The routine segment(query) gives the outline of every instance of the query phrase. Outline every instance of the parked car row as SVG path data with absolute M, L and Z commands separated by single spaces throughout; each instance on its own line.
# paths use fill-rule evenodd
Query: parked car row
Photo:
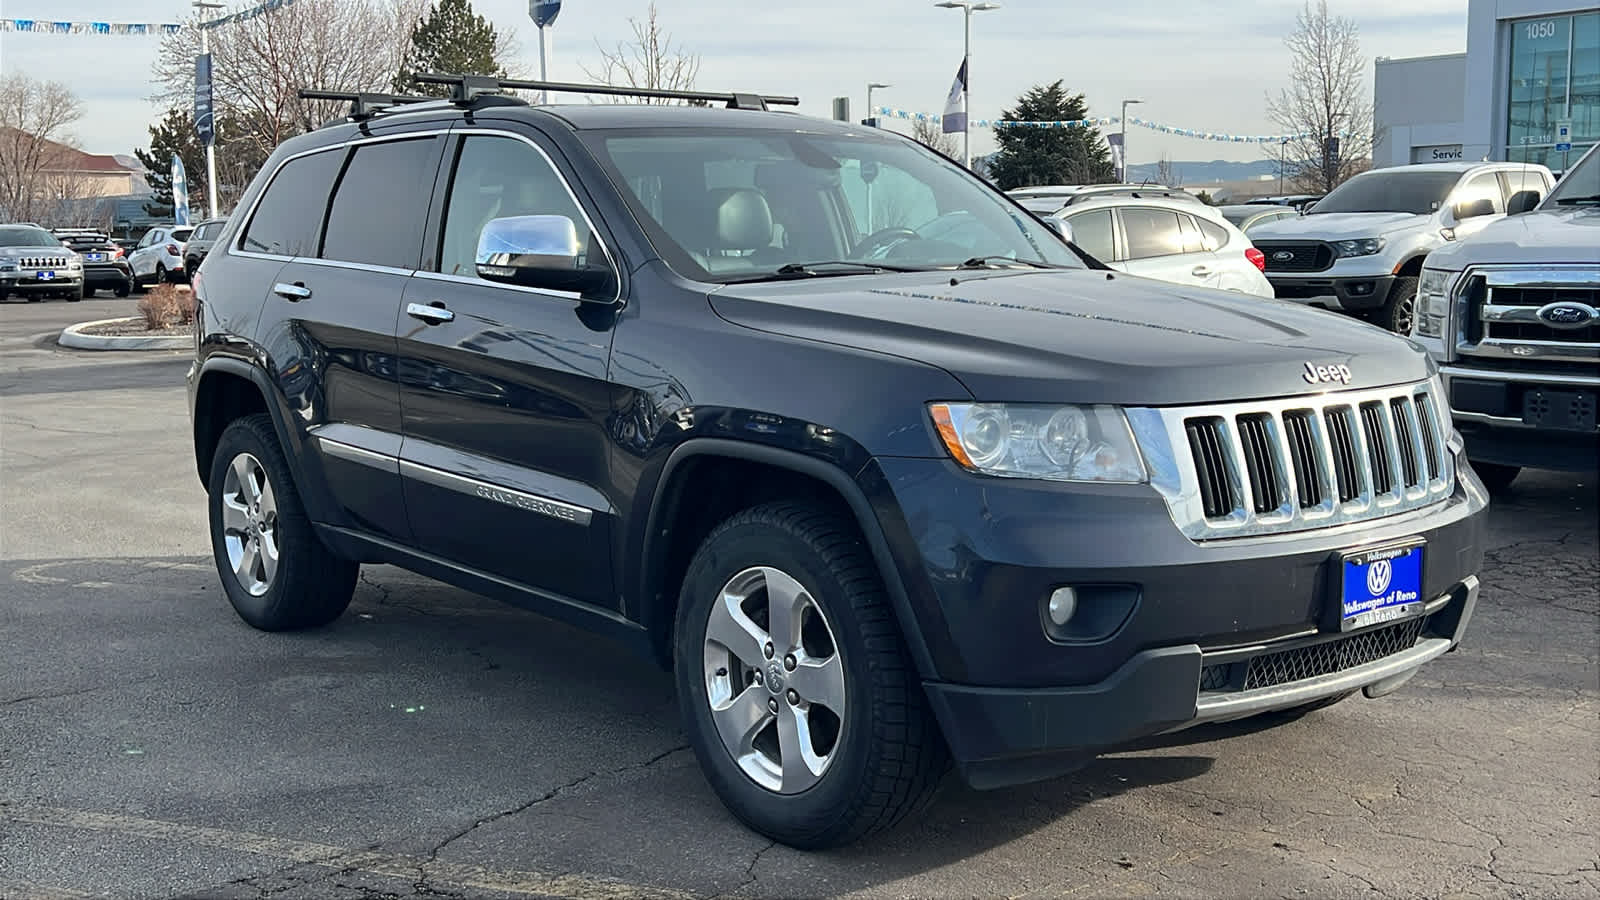
M 63 228 L 50 231 L 34 223 L 18 223 L 0 226 L 0 301 L 13 293 L 33 301 L 57 297 L 75 302 L 104 289 L 124 298 L 152 284 L 184 282 L 203 260 L 227 219 L 217 218 L 194 225 L 168 225 L 152 228 L 131 247 L 99 230 L 84 228 Z

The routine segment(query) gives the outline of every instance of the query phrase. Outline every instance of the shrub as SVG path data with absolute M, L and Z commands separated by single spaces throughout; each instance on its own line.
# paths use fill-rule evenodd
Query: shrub
M 179 314 L 177 292 L 173 286 L 164 284 L 152 287 L 148 293 L 140 299 L 136 307 L 142 318 L 146 329 L 152 331 L 165 329 Z
M 174 309 L 179 325 L 192 325 L 195 316 L 197 303 L 193 290 L 189 288 L 184 287 L 174 290 Z

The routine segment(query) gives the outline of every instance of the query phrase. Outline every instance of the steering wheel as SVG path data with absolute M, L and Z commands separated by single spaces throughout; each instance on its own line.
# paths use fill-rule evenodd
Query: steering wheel
M 886 250 L 894 243 L 908 239 L 917 239 L 921 236 L 914 230 L 903 227 L 892 227 L 879 230 L 863 238 L 851 251 L 851 257 L 861 259 L 868 259 L 881 250 Z

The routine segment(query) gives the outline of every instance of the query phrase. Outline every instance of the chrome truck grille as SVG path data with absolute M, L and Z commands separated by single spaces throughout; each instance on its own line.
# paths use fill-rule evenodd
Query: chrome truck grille
M 36 269 L 67 268 L 69 260 L 67 256 L 31 256 L 18 259 L 19 268 Z
M 1423 507 L 1448 497 L 1454 490 L 1455 473 L 1448 443 L 1449 419 L 1439 406 L 1440 389 L 1435 380 L 1409 386 L 1200 407 L 1129 409 L 1130 420 L 1152 467 L 1152 483 L 1164 495 L 1181 530 L 1191 539 L 1201 540 L 1302 531 L 1379 518 Z
M 1465 319 L 1457 334 L 1457 353 L 1464 356 L 1523 361 L 1535 360 L 1563 363 L 1592 363 L 1600 361 L 1600 319 L 1593 314 L 1600 311 L 1600 266 L 1532 268 L 1506 266 L 1470 269 L 1454 290 Z

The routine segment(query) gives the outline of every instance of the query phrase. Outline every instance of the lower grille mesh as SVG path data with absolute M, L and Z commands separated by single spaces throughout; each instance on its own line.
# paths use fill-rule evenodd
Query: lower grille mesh
M 1256 656 L 1249 660 L 1243 690 L 1274 686 L 1335 673 L 1376 661 L 1412 647 L 1421 635 L 1425 622 L 1424 618 L 1416 618 L 1310 646 Z

